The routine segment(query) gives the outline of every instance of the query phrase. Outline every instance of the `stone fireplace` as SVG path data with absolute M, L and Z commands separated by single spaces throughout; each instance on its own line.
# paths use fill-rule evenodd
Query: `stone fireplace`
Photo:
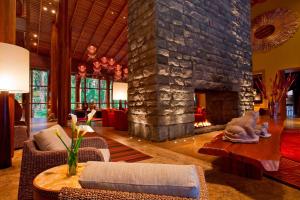
M 232 118 L 236 118 L 240 115 L 239 96 L 238 92 L 226 91 L 218 91 L 208 90 L 206 91 L 196 91 L 195 95 L 197 99 L 196 108 L 201 109 L 202 114 L 195 114 L 195 132 L 196 134 L 220 130 L 224 128 L 226 123 L 230 121 Z
M 128 79 L 129 87 L 128 94 L 129 118 L 129 134 L 150 140 L 159 141 L 184 137 L 195 134 L 194 127 L 194 91 L 205 91 L 207 99 L 207 106 L 215 108 L 207 114 L 215 124 L 226 123 L 230 118 L 239 116 L 243 111 L 253 109 L 252 80 L 250 34 L 250 1 L 237 0 L 219 1 L 198 1 L 188 0 L 184 1 L 172 0 L 149 0 L 145 1 L 129 0 L 128 5 L 128 28 L 129 46 L 128 63 L 129 75 Z

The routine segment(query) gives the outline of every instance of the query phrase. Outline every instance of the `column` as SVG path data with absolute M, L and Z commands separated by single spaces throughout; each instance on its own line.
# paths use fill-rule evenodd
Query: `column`
M 58 56 L 58 76 L 57 80 L 58 84 L 58 123 L 63 126 L 67 126 L 67 119 L 70 112 L 70 93 L 71 63 L 70 50 L 71 44 L 71 40 L 70 21 L 68 13 L 69 13 L 68 6 L 68 0 L 61 0 L 59 1 L 58 24 L 58 51 L 59 49 Z
M 58 40 L 57 36 L 58 32 L 56 23 L 54 22 L 52 23 L 51 32 L 51 42 L 50 59 L 51 63 L 50 74 L 50 96 L 51 108 L 50 106 L 51 114 L 52 112 L 55 116 L 55 118 L 57 117 L 58 91 L 58 62 L 57 64 L 58 58 L 58 45 L 57 40 Z

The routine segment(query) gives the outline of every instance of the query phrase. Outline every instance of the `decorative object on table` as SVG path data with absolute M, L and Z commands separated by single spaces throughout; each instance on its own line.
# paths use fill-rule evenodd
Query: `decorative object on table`
M 296 75 L 290 73 L 287 77 L 284 75 L 280 75 L 279 71 L 278 73 L 277 71 L 274 81 L 270 80 L 272 83 L 271 94 L 270 92 L 268 97 L 268 95 L 265 84 L 262 80 L 263 79 L 258 79 L 255 82 L 256 85 L 262 94 L 263 94 L 264 98 L 268 100 L 268 104 L 270 117 L 275 118 L 277 118 L 279 110 L 279 103 L 283 100 L 281 99 L 286 98 L 288 90 L 292 85 L 296 79 Z
M 23 149 L 21 167 L 18 196 L 18 199 L 33 199 L 33 181 L 36 176 L 43 171 L 56 166 L 61 165 L 65 165 L 68 155 L 64 146 L 59 139 L 55 134 L 56 129 L 59 129 L 61 135 L 65 135 L 68 137 L 64 139 L 69 140 L 71 145 L 71 139 L 65 131 L 60 125 L 56 125 L 46 129 L 45 129 L 34 135 L 34 140 L 32 139 L 25 141 Z M 81 143 L 81 146 L 78 153 L 78 161 L 79 163 L 93 160 L 98 161 L 105 161 L 105 155 L 103 155 L 101 150 L 104 149 L 108 150 L 108 146 L 106 140 L 101 137 L 95 136 L 97 137 L 84 137 Z M 48 132 L 48 135 L 42 134 L 43 136 L 41 140 L 37 141 L 35 135 L 43 132 Z M 44 147 L 48 150 L 46 150 L 39 148 L 44 146 L 43 144 L 48 145 Z M 65 176 L 67 170 L 65 168 Z
M 91 111 L 87 116 L 87 120 L 86 124 L 89 126 L 91 126 L 91 122 L 96 112 L 96 110 L 95 109 L 91 110 Z
M 258 143 L 259 141 L 259 137 L 256 133 L 255 131 L 256 127 L 256 122 L 258 118 L 258 113 L 253 111 L 250 111 L 245 113 L 245 115 L 239 118 L 234 118 L 229 122 L 228 122 L 224 131 L 223 140 L 232 141 L 230 142 L 249 143 Z
M 119 101 L 119 110 L 123 109 L 122 108 L 122 100 L 127 101 L 128 85 L 128 83 L 118 82 L 113 82 L 113 100 L 115 100 Z
M 256 126 L 255 131 L 256 134 L 260 137 L 266 138 L 271 137 L 271 135 L 268 131 L 269 126 L 268 122 L 265 122 L 261 124 Z
M 84 135 L 88 132 L 93 132 L 93 129 L 89 126 L 93 117 L 93 116 L 96 112 L 94 109 L 92 112 L 88 114 L 87 125 L 88 126 L 77 126 L 77 116 L 73 114 L 70 114 L 72 119 L 71 127 L 72 131 L 71 145 L 66 144 L 62 138 L 60 133 L 58 129 L 57 128 L 56 134 L 65 147 L 68 153 L 68 162 L 67 160 L 68 168 L 68 174 L 69 176 L 76 175 L 78 160 L 78 151 L 82 141 Z M 75 137 L 76 134 L 76 139 Z
M 0 128 L 1 132 L 0 137 L 0 168 L 6 168 L 11 166 L 12 164 L 11 158 L 13 154 L 13 150 L 14 144 L 13 140 L 14 134 L 13 124 L 14 120 L 13 115 L 9 112 L 13 112 L 14 102 L 14 96 L 8 93 L 29 93 L 29 73 L 30 69 L 29 62 L 29 51 L 21 47 L 15 45 L 4 43 L 0 43 Z
M 283 44 L 291 38 L 297 31 L 299 27 L 300 22 L 298 13 L 289 9 L 283 8 L 278 8 L 267 12 L 257 17 L 252 20 L 251 34 L 252 46 L 253 51 L 268 51 Z

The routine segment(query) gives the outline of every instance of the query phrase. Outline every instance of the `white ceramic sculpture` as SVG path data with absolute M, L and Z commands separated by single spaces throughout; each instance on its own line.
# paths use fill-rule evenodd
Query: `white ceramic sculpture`
M 268 122 L 265 122 L 261 124 L 256 126 L 255 133 L 260 137 L 267 138 L 271 136 L 271 135 L 268 131 L 269 126 Z
M 258 113 L 253 111 L 249 111 L 243 116 L 239 118 L 233 118 L 226 126 L 226 127 L 224 131 L 223 140 L 232 141 L 230 142 L 247 143 L 258 143 L 259 141 L 259 135 L 256 134 L 256 122 L 258 118 Z

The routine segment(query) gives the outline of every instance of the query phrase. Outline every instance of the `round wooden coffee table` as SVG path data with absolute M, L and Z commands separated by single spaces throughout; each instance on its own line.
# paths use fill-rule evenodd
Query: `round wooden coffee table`
M 77 174 L 73 176 L 68 176 L 67 173 L 68 166 L 66 165 L 62 165 L 51 168 L 42 172 L 38 175 L 35 178 L 33 182 L 34 196 L 33 198 L 36 200 L 49 200 L 58 199 L 58 195 L 61 189 L 64 187 L 81 188 L 81 187 L 78 181 L 80 174 L 84 168 L 85 167 L 85 163 L 79 163 L 78 165 Z

